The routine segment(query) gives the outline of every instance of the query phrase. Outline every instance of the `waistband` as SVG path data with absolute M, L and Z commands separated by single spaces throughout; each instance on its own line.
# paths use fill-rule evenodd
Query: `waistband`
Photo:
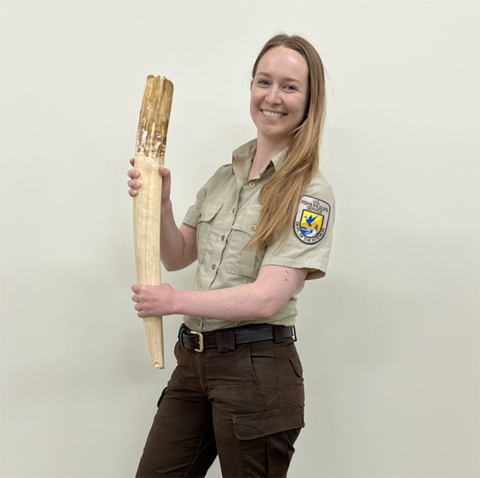
M 267 324 L 262 324 L 223 329 L 209 332 L 199 332 L 190 330 L 183 324 L 180 328 L 178 338 L 181 345 L 186 348 L 198 352 L 202 352 L 207 349 L 216 349 L 220 352 L 235 350 L 236 345 L 254 342 L 272 340 L 276 343 L 281 343 L 290 338 L 296 341 L 296 332 L 294 326 L 287 326 Z

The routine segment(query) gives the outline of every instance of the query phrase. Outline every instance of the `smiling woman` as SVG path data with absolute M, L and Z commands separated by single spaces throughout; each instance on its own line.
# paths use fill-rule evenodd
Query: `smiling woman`
M 250 110 L 252 119 L 257 128 L 260 141 L 275 143 L 278 148 L 284 148 L 289 145 L 291 132 L 303 121 L 306 111 L 308 96 L 308 67 L 304 58 L 297 52 L 289 48 L 281 46 L 270 49 L 261 59 L 251 85 L 251 97 Z M 256 176 L 255 172 L 250 174 Z
M 184 320 L 175 349 L 178 365 L 158 403 L 158 410 L 139 465 L 137 477 L 204 476 L 218 454 L 224 477 L 265 476 L 285 477 L 294 451 L 293 445 L 303 426 L 304 396 L 302 367 L 295 346 L 296 295 L 302 290 L 305 280 L 325 276 L 331 247 L 334 216 L 334 199 L 332 189 L 319 170 L 319 144 L 324 112 L 325 93 L 323 67 L 318 53 L 304 38 L 279 34 L 266 43 L 255 63 L 251 83 L 251 117 L 257 128 L 257 138 L 236 149 L 231 163 L 220 167 L 199 191 L 180 228 L 175 225 L 170 197 L 171 173 L 161 165 L 159 172 L 164 178 L 161 211 L 161 245 L 162 261 L 168 270 L 179 270 L 198 260 L 193 290 L 174 290 L 168 283 L 157 286 L 133 285 L 133 300 L 139 317 L 184 314 Z M 133 168 L 129 173 L 130 196 L 136 196 L 143 180 Z

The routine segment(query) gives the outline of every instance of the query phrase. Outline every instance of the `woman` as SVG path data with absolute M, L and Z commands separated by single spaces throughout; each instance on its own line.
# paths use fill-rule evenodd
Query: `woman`
M 302 427 L 304 400 L 302 369 L 295 347 L 296 294 L 300 292 L 306 279 L 324 277 L 330 252 L 333 222 L 333 194 L 330 186 L 318 170 L 320 134 L 324 115 L 325 91 L 323 66 L 316 50 L 304 39 L 297 36 L 277 35 L 265 44 L 253 67 L 250 112 L 257 129 L 257 138 L 235 150 L 232 163 L 221 167 L 202 188 L 180 227 L 175 225 L 170 198 L 170 172 L 162 166 L 158 171 L 163 177 L 161 244 L 162 261 L 167 270 L 179 270 L 198 260 L 193 291 L 174 290 L 168 283 L 157 286 L 133 285 L 133 300 L 139 317 L 185 314 L 175 351 L 178 364 L 158 404 L 158 410 L 140 462 L 137 477 L 203 477 L 218 453 L 223 477 L 285 477 L 294 450 L 293 445 Z M 138 171 L 129 170 L 129 194 L 134 197 L 142 183 Z

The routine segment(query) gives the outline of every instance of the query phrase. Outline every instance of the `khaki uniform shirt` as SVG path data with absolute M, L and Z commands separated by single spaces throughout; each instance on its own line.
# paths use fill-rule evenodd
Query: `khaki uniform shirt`
M 259 177 L 247 181 L 256 148 L 256 139 L 233 151 L 233 163 L 220 167 L 217 171 L 198 192 L 195 204 L 190 207 L 183 222 L 197 228 L 198 266 L 194 282 L 194 290 L 214 290 L 251 283 L 255 281 L 262 265 L 276 265 L 297 268 L 309 268 L 307 279 L 321 278 L 325 275 L 331 247 L 334 216 L 334 198 L 332 188 L 319 171 L 312 180 L 302 198 L 293 224 L 289 226 L 290 231 L 288 239 L 282 248 L 278 249 L 283 239 L 281 233 L 267 249 L 258 250 L 256 244 L 248 249 L 243 249 L 255 232 L 261 209 L 259 195 L 261 188 L 282 164 L 287 154 L 287 149 L 273 157 L 269 166 Z M 201 317 L 185 316 L 185 324 L 192 330 L 202 332 L 251 324 L 251 321 L 226 321 Z M 297 313 L 295 296 L 304 288 L 302 284 L 284 307 L 268 320 L 261 322 L 284 325 L 294 325 Z

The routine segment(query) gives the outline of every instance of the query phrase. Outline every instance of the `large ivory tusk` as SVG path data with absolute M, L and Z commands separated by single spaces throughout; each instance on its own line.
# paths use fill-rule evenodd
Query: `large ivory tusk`
M 164 164 L 164 158 L 169 120 L 173 95 L 173 85 L 167 78 L 149 75 L 147 79 L 140 115 L 137 134 L 135 161 L 135 167 L 140 173 L 140 178 L 142 185 L 134 199 L 134 237 L 137 279 L 138 283 L 148 285 L 157 285 L 161 284 L 160 251 L 160 219 L 162 184 L 162 180 L 158 172 L 158 166 Z M 163 335 L 163 328 L 162 317 L 145 317 L 144 322 L 147 342 L 152 365 L 157 368 L 164 368 Z

